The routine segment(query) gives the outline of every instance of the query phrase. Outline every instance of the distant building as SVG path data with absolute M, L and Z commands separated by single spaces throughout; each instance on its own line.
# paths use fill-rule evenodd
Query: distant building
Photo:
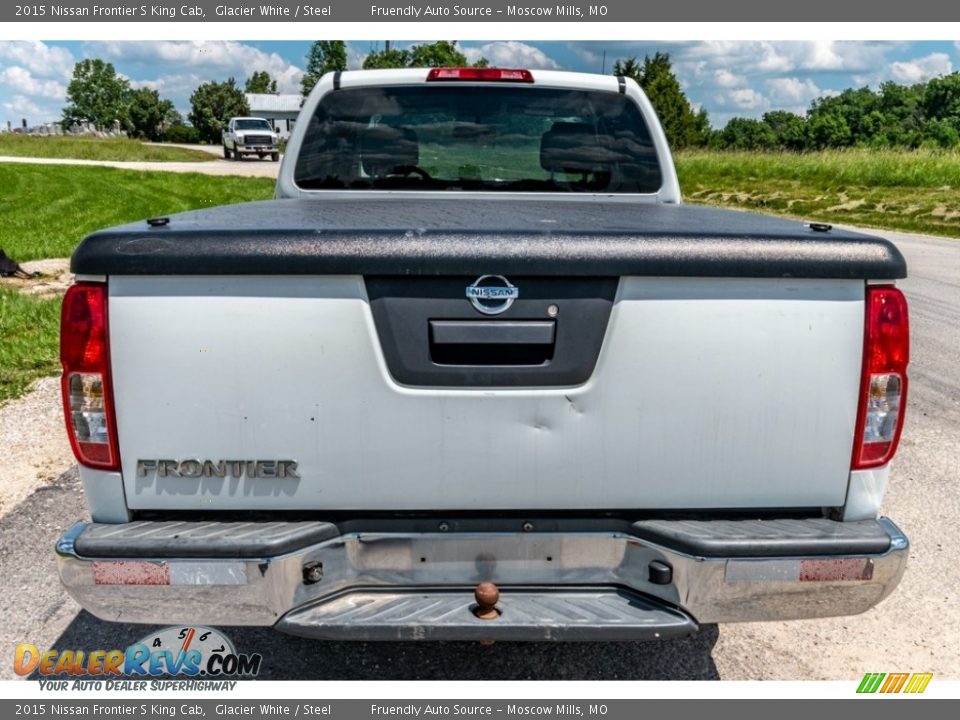
M 300 94 L 260 94 L 246 93 L 245 97 L 250 107 L 250 116 L 267 119 L 282 138 L 288 138 L 299 114 L 302 100 Z

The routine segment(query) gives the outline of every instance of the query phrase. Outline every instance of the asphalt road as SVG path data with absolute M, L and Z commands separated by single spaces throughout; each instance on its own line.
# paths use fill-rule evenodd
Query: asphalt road
M 907 532 L 912 544 L 909 567 L 897 592 L 877 608 L 861 616 L 823 620 L 708 626 L 692 639 L 646 643 L 546 644 L 499 643 L 489 647 L 469 643 L 417 644 L 318 643 L 260 629 L 224 628 L 240 651 L 264 654 L 263 678 L 284 679 L 858 679 L 866 671 L 934 672 L 938 678 L 960 678 L 960 570 L 956 561 L 960 524 L 960 432 L 960 242 L 887 232 L 908 258 L 910 277 L 902 283 L 910 302 L 913 345 L 907 422 L 884 509 Z M 0 628 L 0 650 L 8 658 L 17 642 L 31 642 L 41 647 L 98 649 L 122 648 L 144 636 L 150 627 L 102 622 L 84 612 L 59 588 L 52 547 L 59 534 L 86 511 L 74 470 L 36 492 L 0 520 L 0 563 L 4 584 L 4 618 Z M 2 662 L 0 677 L 14 677 L 9 662 Z

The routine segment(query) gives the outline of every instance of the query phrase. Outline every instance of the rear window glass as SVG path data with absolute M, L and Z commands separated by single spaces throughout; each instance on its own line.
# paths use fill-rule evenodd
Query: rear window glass
M 455 84 L 426 84 L 413 86 L 343 89 L 326 94 L 309 123 L 295 168 L 295 182 L 303 189 L 487 190 L 492 191 L 654 193 L 662 186 L 660 169 L 647 126 L 635 102 L 622 95 L 608 92 L 538 88 L 530 85 L 486 86 Z

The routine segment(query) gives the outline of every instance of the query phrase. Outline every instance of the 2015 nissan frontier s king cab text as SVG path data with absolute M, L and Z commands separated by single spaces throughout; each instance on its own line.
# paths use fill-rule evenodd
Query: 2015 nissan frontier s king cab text
M 71 261 L 78 280 L 65 297 L 62 330 L 63 392 L 68 426 L 93 522 L 75 524 L 57 544 L 61 581 L 86 610 L 111 621 L 272 626 L 284 632 L 326 639 L 646 639 L 693 633 L 701 623 L 822 617 L 863 612 L 893 592 L 905 568 L 908 540 L 879 510 L 904 417 L 908 347 L 907 304 L 893 282 L 907 273 L 902 255 L 886 240 L 799 222 L 683 205 L 669 147 L 649 101 L 631 79 L 547 71 L 444 68 L 328 74 L 303 104 L 271 201 L 197 211 L 96 232 L 82 241 Z

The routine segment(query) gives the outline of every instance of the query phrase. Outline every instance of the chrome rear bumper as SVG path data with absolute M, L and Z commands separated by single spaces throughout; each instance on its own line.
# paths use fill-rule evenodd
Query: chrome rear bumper
M 81 606 L 102 619 L 127 622 L 273 626 L 290 633 L 323 638 L 368 640 L 385 639 L 642 639 L 692 633 L 699 623 L 796 619 L 854 614 L 867 610 L 890 594 L 904 573 L 909 541 L 888 518 L 856 525 L 826 521 L 722 521 L 715 529 L 704 523 L 636 523 L 628 531 L 486 532 L 343 532 L 326 523 L 130 523 L 119 526 L 75 524 L 59 541 L 57 549 L 61 581 Z M 498 620 L 478 620 L 471 611 L 473 586 L 482 581 L 495 582 L 502 590 Z

